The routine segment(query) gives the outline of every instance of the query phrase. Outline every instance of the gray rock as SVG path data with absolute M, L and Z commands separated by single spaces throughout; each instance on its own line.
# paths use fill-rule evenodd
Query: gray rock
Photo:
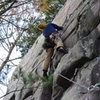
M 68 100 L 85 100 L 87 96 L 87 90 L 78 85 L 73 84 L 73 83 L 66 80 L 59 75 L 62 75 L 73 80 L 79 84 L 88 88 L 92 85 L 94 85 L 99 82 L 100 82 L 100 67 L 99 69 L 100 61 L 100 13 L 100 0 L 67 0 L 65 4 L 59 12 L 55 18 L 53 22 L 54 23 L 64 27 L 64 30 L 60 31 L 61 33 L 65 48 L 69 50 L 68 54 L 63 54 L 55 50 L 52 59 L 51 63 L 50 61 L 51 69 L 49 67 L 49 69 L 52 73 L 55 69 L 54 75 L 53 84 L 53 86 L 48 88 L 43 88 L 42 82 L 40 81 L 34 83 L 30 83 L 24 87 L 22 79 L 20 76 L 17 80 L 14 75 L 15 74 L 19 75 L 18 74 L 19 67 L 20 68 L 24 71 L 26 75 L 31 72 L 32 72 L 33 76 L 38 75 L 42 76 L 42 66 L 46 53 L 44 49 L 43 51 L 42 45 L 44 41 L 44 39 L 42 35 L 36 40 L 32 47 L 28 52 L 23 58 L 19 65 L 19 66 L 15 71 L 13 75 L 7 91 L 7 96 L 5 96 L 4 100 Z M 89 100 L 100 100 L 100 91 L 96 90 L 97 91 L 92 91 L 88 93 Z M 53 71 L 50 70 L 52 69 Z M 29 88 L 27 89 L 24 88 Z
M 100 30 L 100 25 L 98 25 L 98 26 L 95 30 L 91 32 L 91 34 L 77 42 L 77 43 L 69 52 L 69 53 L 64 55 L 58 65 L 57 69 L 55 70 L 54 77 L 54 87 L 53 85 L 54 89 L 53 89 L 54 91 L 53 92 L 57 91 L 57 89 L 55 89 L 56 84 L 60 85 L 61 86 L 65 89 L 67 89 L 70 85 L 71 83 L 68 81 L 64 81 L 64 79 L 63 79 L 58 75 L 61 74 L 71 79 L 71 77 L 72 79 L 75 72 L 76 67 L 77 68 L 81 68 L 82 66 L 83 65 L 90 60 L 97 56 L 98 55 L 94 52 L 97 51 L 96 48 L 94 48 L 96 44 L 96 42 L 94 41 L 98 40 L 99 36 L 100 38 L 100 33 L 99 28 Z M 58 88 L 59 90 L 59 85 Z M 98 54 L 99 56 L 99 53 Z
M 97 92 L 94 88 L 94 90 L 89 92 L 90 93 L 87 93 L 87 89 L 92 85 L 95 85 L 93 84 L 92 83 L 92 79 L 91 76 L 93 75 L 94 77 L 93 73 L 97 74 L 96 73 L 94 69 L 98 67 L 99 68 L 100 68 L 99 64 L 100 66 L 100 57 L 97 58 L 96 58 L 92 61 L 87 63 L 82 67 L 78 73 L 78 74 L 75 80 L 73 80 L 77 83 L 75 84 L 74 84 L 67 90 L 66 91 L 63 95 L 62 99 L 60 100 L 65 100 L 70 98 L 70 100 L 79 100 L 77 99 L 82 100 L 86 100 L 84 99 L 89 98 L 89 100 L 100 100 L 100 90 L 97 90 Z M 96 83 L 94 84 L 99 83 L 97 81 L 93 81 L 94 82 Z M 80 87 L 83 86 L 87 88 Z M 99 81 L 100 83 L 100 80 Z M 77 85 L 78 84 L 80 85 Z

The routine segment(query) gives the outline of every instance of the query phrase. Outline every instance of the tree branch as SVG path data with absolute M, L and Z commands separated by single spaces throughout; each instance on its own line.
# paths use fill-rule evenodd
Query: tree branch
M 1 63 L 0 69 L 0 73 L 1 71 L 4 67 L 8 61 L 13 50 L 16 45 L 17 42 L 20 38 L 24 32 L 24 31 L 20 34 L 19 35 L 16 39 L 15 41 L 10 48 L 8 52 L 8 54 L 6 58 L 2 64 Z
M 8 49 L 6 48 L 5 47 L 1 41 L 2 48 L 3 47 L 8 53 Z
M 21 91 L 26 89 L 30 89 L 34 88 L 39 89 L 43 89 L 41 88 L 39 88 L 39 86 L 35 87 L 33 87 L 20 89 L 18 90 L 14 90 L 5 94 L 6 95 L 1 96 L 0 99 L 10 94 L 11 93 Z
M 15 2 L 15 0 L 9 7 L 5 9 L 0 12 L 0 16 L 6 12 L 10 9 L 11 9 Z
M 21 59 L 23 57 L 19 57 L 12 59 L 8 60 L 8 62 L 11 61 Z
M 12 8 L 16 8 L 25 4 L 30 3 L 29 1 L 25 2 L 24 2 L 12 7 Z
M 0 18 L 13 25 L 16 27 L 21 29 L 25 31 L 26 29 L 27 31 L 27 29 L 20 27 L 13 23 L 1 17 Z

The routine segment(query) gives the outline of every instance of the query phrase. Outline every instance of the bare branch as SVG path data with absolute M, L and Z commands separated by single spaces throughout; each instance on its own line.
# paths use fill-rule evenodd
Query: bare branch
M 4 47 L 6 46 L 3 45 L 3 43 L 1 43 L 2 47 L 8 52 L 8 49 Z
M 1 92 L 4 94 L 4 92 L 0 87 Z
M 14 67 L 18 67 L 18 65 L 17 65 L 12 62 L 9 62 L 12 64 L 9 64 L 9 66 Z
M 2 61 L 4 60 L 0 58 L 1 62 Z
M 0 16 L 6 12 L 10 9 L 11 9 L 15 2 L 15 0 L 9 7 L 1 11 L 0 12 Z M 6 3 L 5 5 L 7 5 Z
M 39 89 L 43 89 L 38 87 L 40 86 L 36 86 L 36 87 L 25 88 L 16 90 L 14 90 L 5 94 L 6 95 L 1 96 L 0 99 L 12 93 L 20 91 L 27 89 L 29 89 L 29 90 L 33 88 Z
M 12 7 L 12 8 L 16 8 L 25 4 L 30 3 L 29 1 L 25 2 L 24 0 L 24 2 Z
M 25 31 L 26 29 L 27 31 L 27 29 L 20 27 L 13 23 L 1 17 L 0 18 L 13 25 L 16 27 L 21 29 Z
M 12 59 L 8 60 L 8 62 L 11 61 L 17 60 L 22 58 L 23 57 L 19 57 Z
M 3 41 L 9 38 L 11 38 L 11 36 L 2 38 L 0 36 L 0 42 L 2 40 Z
M 4 25 L 2 25 L 3 27 L 3 29 L 5 33 L 4 33 L 6 37 L 7 41 L 8 40 L 7 35 L 8 34 L 6 30 L 8 29 L 5 30 Z M 4 40 L 5 43 L 9 50 L 10 47 L 8 46 L 10 45 L 9 41 L 7 42 Z
M 4 17 L 9 16 L 15 16 L 22 13 L 23 12 L 27 10 L 23 10 L 15 14 L 8 14 L 10 15 L 6 14 L 5 15 L 3 14 L 2 16 L 6 16 Z
M 15 24 L 9 21 L 4 18 L 0 17 L 0 18 L 13 25 L 18 28 L 20 27 Z
M 23 30 L 22 34 L 21 32 L 18 37 L 17 37 L 15 41 L 10 48 L 7 56 L 3 63 L 2 63 L 0 67 L 0 72 L 2 70 L 8 61 L 13 50 L 16 45 L 17 42 L 20 38 L 24 32 Z

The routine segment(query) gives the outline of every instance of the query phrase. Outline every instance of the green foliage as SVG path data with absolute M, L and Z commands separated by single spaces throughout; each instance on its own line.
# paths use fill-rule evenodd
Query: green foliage
M 45 77 L 41 77 L 41 78 L 43 85 L 44 89 L 46 87 L 52 87 L 53 83 L 53 74 L 51 74 L 48 78 L 47 80 Z
M 19 67 L 18 72 L 19 76 L 23 76 L 24 72 L 23 72 L 21 67 Z
M 40 79 L 40 76 L 33 76 L 32 72 L 31 72 L 26 75 L 24 72 L 23 70 L 22 72 L 22 68 L 19 68 L 18 71 L 18 75 L 16 74 L 14 75 L 16 79 L 17 78 L 21 78 L 24 85 L 27 85 L 29 83 L 34 83 Z
M 47 23 L 53 20 L 56 15 L 61 7 L 62 7 L 65 2 L 65 0 L 60 0 L 56 1 L 52 0 L 47 0 L 48 5 L 48 9 L 47 10 L 46 8 L 44 13 L 46 16 L 45 20 Z
M 37 19 L 35 18 L 31 18 L 28 20 L 23 20 L 28 22 L 28 27 L 26 33 L 26 35 L 25 33 L 19 41 L 18 40 L 17 46 L 20 51 L 23 57 L 26 53 L 27 53 L 29 49 L 30 49 L 37 38 L 41 33 L 42 32 L 38 30 L 37 27 L 38 23 L 47 23 L 52 21 L 57 13 L 58 13 L 59 9 L 62 7 L 66 0 L 56 0 L 58 1 L 51 0 L 47 0 L 48 5 L 48 9 L 44 9 L 46 10 L 43 12 L 45 17 L 41 16 L 41 17 Z
M 41 33 L 37 28 L 37 25 L 39 21 L 39 19 L 35 21 L 37 22 L 34 22 L 35 19 L 31 20 L 33 19 L 26 20 L 28 23 L 28 27 L 26 32 L 21 38 L 16 45 L 17 45 L 17 47 L 20 51 L 23 57 L 26 53 L 27 53 L 29 49 L 30 49 L 37 38 Z
M 58 0 L 60 4 L 64 5 L 67 0 Z
M 21 76 L 22 81 L 25 86 L 30 83 L 34 83 L 33 84 L 38 81 L 42 81 L 43 85 L 43 87 L 48 87 L 48 86 L 52 87 L 53 81 L 53 74 L 52 74 L 48 76 L 48 79 L 44 77 L 42 77 L 38 75 L 33 76 L 32 72 L 31 72 L 26 75 L 25 74 L 23 70 L 22 72 L 22 68 L 19 68 L 18 73 L 18 75 L 15 74 L 15 76 L 14 74 L 15 78 L 20 78 Z
M 30 82 L 34 83 L 40 79 L 40 76 L 36 75 L 37 76 L 33 76 L 32 73 L 29 73 L 28 76 L 29 82 Z
M 22 77 L 23 84 L 26 85 L 28 84 L 28 79 L 24 74 Z

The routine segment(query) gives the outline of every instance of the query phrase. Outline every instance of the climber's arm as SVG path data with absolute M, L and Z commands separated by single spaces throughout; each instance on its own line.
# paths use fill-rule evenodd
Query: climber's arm
M 53 27 L 57 29 L 59 32 L 59 30 L 63 30 L 63 27 L 61 26 L 55 25 L 57 24 L 52 23 Z
M 8 3 L 15 2 L 17 2 L 17 0 L 7 0 Z

